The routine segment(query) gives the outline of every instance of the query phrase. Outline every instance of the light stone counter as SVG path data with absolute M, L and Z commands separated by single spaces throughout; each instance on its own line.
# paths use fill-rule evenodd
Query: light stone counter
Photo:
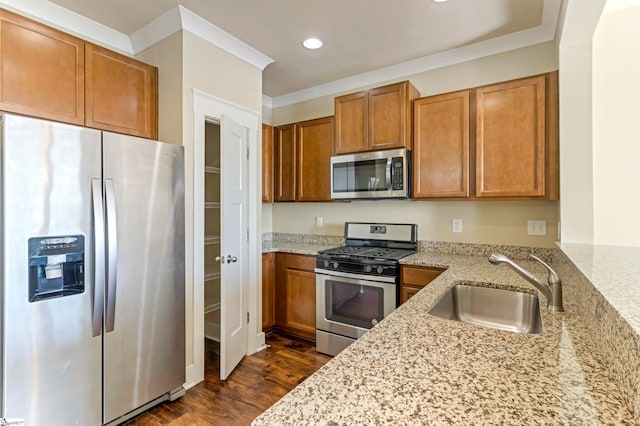
M 262 253 L 277 252 L 282 252 L 307 255 L 316 255 L 321 250 L 332 248 L 338 246 L 335 244 L 323 244 L 303 242 L 291 242 L 287 241 L 283 242 L 266 241 L 262 243 Z
M 541 335 L 526 335 L 487 329 L 430 316 L 426 313 L 448 289 L 457 283 L 473 283 L 503 288 L 520 288 L 533 293 L 535 289 L 506 266 L 493 266 L 483 257 L 446 254 L 419 253 L 402 260 L 406 264 L 449 268 L 444 273 L 256 419 L 253 425 L 416 425 L 420 424 L 439 425 L 553 425 L 636 424 L 619 390 L 608 376 L 590 330 L 576 303 L 565 296 L 565 314 L 553 314 L 546 310 L 544 296 L 540 296 L 544 330 Z M 546 273 L 540 265 L 529 261 L 517 261 L 544 281 Z

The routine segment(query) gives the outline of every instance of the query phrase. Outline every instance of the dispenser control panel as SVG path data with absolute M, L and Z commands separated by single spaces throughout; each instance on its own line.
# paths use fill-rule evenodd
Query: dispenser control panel
M 28 239 L 29 257 L 29 302 L 35 302 L 51 298 L 67 296 L 84 292 L 85 285 L 84 280 L 85 259 L 84 236 L 80 235 L 58 236 L 37 237 Z

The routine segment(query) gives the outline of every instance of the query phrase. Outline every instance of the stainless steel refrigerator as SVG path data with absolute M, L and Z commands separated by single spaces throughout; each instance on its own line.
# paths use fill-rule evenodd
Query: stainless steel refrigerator
M 182 393 L 185 374 L 184 241 L 184 172 L 182 147 L 164 143 L 28 118 L 5 114 L 0 116 L 1 217 L 0 354 L 1 370 L 0 417 L 24 419 L 26 425 L 97 425 L 121 422 L 145 407 Z

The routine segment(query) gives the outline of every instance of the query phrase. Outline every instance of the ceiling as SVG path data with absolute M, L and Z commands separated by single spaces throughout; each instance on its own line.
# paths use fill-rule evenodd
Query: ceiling
M 436 3 L 430 0 L 325 0 L 315 3 L 297 0 L 51 0 L 49 1 L 127 35 L 132 34 L 153 20 L 179 4 L 273 59 L 263 72 L 263 92 L 272 98 L 397 64 L 490 41 L 499 41 L 511 35 L 541 26 L 545 17 L 544 5 L 557 4 L 559 0 L 451 0 L 445 3 Z M 301 45 L 302 40 L 310 36 L 320 37 L 324 42 L 324 47 L 314 51 L 304 49 Z

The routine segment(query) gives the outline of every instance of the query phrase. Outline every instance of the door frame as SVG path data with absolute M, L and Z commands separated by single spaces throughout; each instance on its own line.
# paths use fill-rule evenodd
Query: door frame
M 185 288 L 186 320 L 186 379 L 185 388 L 190 388 L 204 379 L 204 265 L 203 261 L 204 241 L 204 153 L 205 120 L 221 121 L 223 113 L 248 130 L 248 141 L 249 157 L 248 161 L 247 227 L 249 238 L 247 244 L 246 281 L 247 309 L 249 316 L 249 322 L 247 328 L 247 356 L 265 348 L 265 337 L 261 327 L 261 264 L 262 242 L 260 216 L 261 218 L 261 164 L 260 160 L 261 134 L 260 112 L 254 111 L 196 89 L 191 89 L 193 100 L 193 144 L 188 143 L 189 138 L 185 138 L 186 245 L 186 283 Z

